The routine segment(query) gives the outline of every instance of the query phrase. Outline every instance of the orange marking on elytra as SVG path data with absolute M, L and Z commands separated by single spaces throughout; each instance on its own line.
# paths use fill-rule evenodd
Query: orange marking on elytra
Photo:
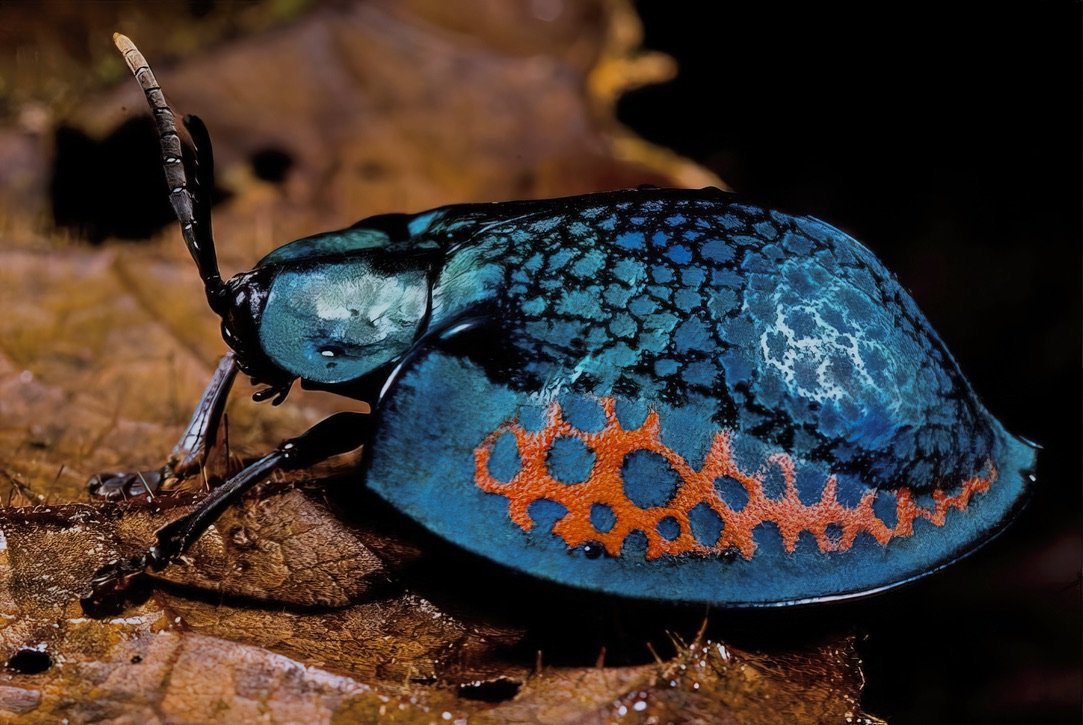
M 660 440 L 661 426 L 657 411 L 650 411 L 641 427 L 626 431 L 618 422 L 613 398 L 600 398 L 607 423 L 595 434 L 578 430 L 564 420 L 558 403 L 550 405 L 547 424 L 537 432 L 526 431 L 517 421 L 509 421 L 493 432 L 475 449 L 475 482 L 481 490 L 507 497 L 510 520 L 527 532 L 534 526 L 527 509 L 536 501 L 546 499 L 563 505 L 568 511 L 553 525 L 553 532 L 571 548 L 598 541 L 611 556 L 619 556 L 626 537 L 637 529 L 647 537 L 646 559 L 689 553 L 706 556 L 735 550 L 748 560 L 756 551 L 752 530 L 765 521 L 777 525 L 786 551 L 792 554 L 801 531 L 811 532 L 821 552 L 847 551 L 863 530 L 882 545 L 913 533 L 913 521 L 922 517 L 938 527 L 944 526 L 949 509 L 966 510 L 973 495 L 987 491 L 998 475 L 990 461 L 986 473 L 966 480 L 954 496 L 934 489 L 931 509 L 917 504 L 913 490 L 904 486 L 892 490 L 896 498 L 896 524 L 889 528 L 872 510 L 877 491 L 867 491 L 854 508 L 843 506 L 837 499 L 837 480 L 830 475 L 817 502 L 805 505 L 798 496 L 793 458 L 782 452 L 771 455 L 760 470 L 752 474 L 738 468 L 730 449 L 730 432 L 717 432 L 701 469 L 697 471 Z M 639 449 L 662 455 L 681 480 L 674 495 L 664 506 L 640 508 L 626 496 L 620 470 L 626 455 Z M 578 438 L 595 453 L 595 462 L 588 479 L 571 485 L 556 480 L 548 472 L 547 457 L 554 440 L 564 436 Z M 490 474 L 488 465 L 493 445 L 504 433 L 514 435 L 522 467 L 508 483 L 499 482 Z M 692 535 L 688 512 L 704 502 L 724 521 L 721 533 L 714 545 L 704 545 Z M 738 481 L 748 494 L 748 502 L 736 512 L 723 501 L 713 482 L 722 475 Z M 609 532 L 598 532 L 589 519 L 593 504 L 606 504 L 617 518 Z M 785 483 L 781 497 L 767 498 L 763 484 L 771 467 L 776 466 Z M 672 517 L 679 525 L 679 536 L 669 541 L 658 532 L 659 521 Z M 834 525 L 840 533 L 832 538 L 827 529 Z

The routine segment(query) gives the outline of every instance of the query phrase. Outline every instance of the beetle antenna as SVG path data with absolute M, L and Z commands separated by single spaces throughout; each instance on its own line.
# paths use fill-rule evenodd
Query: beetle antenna
M 146 60 L 130 39 L 122 34 L 114 33 L 113 42 L 142 88 L 155 120 L 161 145 L 163 169 L 169 190 L 171 204 L 181 227 L 182 235 L 203 281 L 210 306 L 219 314 L 223 314 L 226 302 L 225 287 L 220 275 L 210 221 L 210 199 L 213 188 L 213 159 L 208 131 L 202 121 L 194 116 L 185 117 L 184 123 L 192 138 L 196 154 L 195 172 L 191 191 L 184 169 L 181 141 L 176 128 L 174 114 L 167 104 L 163 93 Z

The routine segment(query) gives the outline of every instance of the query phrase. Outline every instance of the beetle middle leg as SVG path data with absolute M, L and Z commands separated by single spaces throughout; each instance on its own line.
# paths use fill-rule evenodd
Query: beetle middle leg
M 248 491 L 278 470 L 293 470 L 307 468 L 340 454 L 357 449 L 365 443 L 371 429 L 371 415 L 343 411 L 329 417 L 299 436 L 284 441 L 273 451 L 247 466 L 201 500 L 194 510 L 162 527 L 155 534 L 156 542 L 140 555 L 111 562 L 97 571 L 91 583 L 90 592 L 83 597 L 83 608 L 90 612 L 99 611 L 121 597 L 132 582 L 141 577 L 149 570 L 159 571 L 169 564 L 178 560 L 193 543 L 211 526 L 224 510 L 237 501 Z
M 238 370 L 235 353 L 229 352 L 223 356 L 203 393 L 188 425 L 173 449 L 164 466 L 156 470 L 95 474 L 86 485 L 92 495 L 111 500 L 118 500 L 171 489 L 178 483 L 202 470 L 217 437 L 227 399 Z

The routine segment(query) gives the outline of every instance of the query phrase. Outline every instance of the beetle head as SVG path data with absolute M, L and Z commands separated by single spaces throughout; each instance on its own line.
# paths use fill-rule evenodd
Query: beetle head
M 210 214 L 214 161 L 206 126 L 194 115 L 183 119 L 195 152 L 190 182 L 186 173 L 182 146 L 171 109 L 145 59 L 126 36 L 114 33 L 114 42 L 142 87 L 156 123 L 161 146 L 163 167 L 173 206 L 186 244 L 197 266 L 211 308 L 222 318 L 222 335 L 236 353 L 239 368 L 257 383 L 269 386 L 253 397 L 282 402 L 296 377 L 322 387 L 354 383 L 401 358 L 427 324 L 431 305 L 432 252 L 396 254 L 378 248 L 346 253 L 348 246 L 334 244 L 339 234 L 323 235 L 323 244 L 308 242 L 306 248 L 316 256 L 271 262 L 270 257 L 256 269 L 223 282 L 218 268 Z M 372 230 L 414 234 L 403 215 L 389 215 L 368 221 Z
M 234 276 L 223 288 L 218 301 L 224 338 L 236 354 L 239 368 L 256 383 L 268 386 L 254 395 L 258 401 L 273 397 L 276 404 L 283 400 L 295 379 L 324 389 L 353 385 L 402 358 L 425 328 L 431 310 L 430 269 L 416 257 L 373 250 L 368 253 L 268 265 Z
M 427 323 L 431 301 L 429 270 L 413 257 L 377 250 L 272 267 L 273 273 L 256 322 L 260 352 L 273 366 L 320 387 L 353 384 L 396 361 L 408 351 Z M 266 273 L 261 266 L 253 274 Z
M 223 287 L 218 297 L 215 309 L 222 317 L 221 329 L 224 340 L 234 350 L 238 368 L 251 378 L 253 385 L 267 385 L 252 396 L 259 402 L 273 397 L 273 404 L 278 405 L 284 400 L 296 377 L 275 365 L 264 353 L 259 343 L 259 326 L 273 275 L 267 268 L 258 268 L 254 271 L 239 274 L 230 279 Z

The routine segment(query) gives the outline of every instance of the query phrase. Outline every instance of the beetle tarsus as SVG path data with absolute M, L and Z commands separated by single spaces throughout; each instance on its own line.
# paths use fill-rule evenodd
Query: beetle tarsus
M 110 501 L 119 501 L 148 496 L 152 496 L 170 487 L 162 485 L 164 481 L 175 480 L 166 466 L 161 469 L 145 471 L 131 472 L 103 473 L 95 474 L 87 483 L 88 491 L 92 496 Z
M 113 561 L 97 571 L 93 579 L 89 593 L 82 598 L 85 610 L 90 612 L 118 606 L 128 589 L 147 574 L 148 570 L 159 571 L 181 558 L 190 546 L 216 521 L 223 511 L 237 501 L 249 490 L 272 475 L 278 469 L 301 469 L 323 461 L 333 456 L 360 448 L 368 436 L 371 416 L 349 412 L 334 414 L 300 435 L 283 442 L 273 451 L 249 465 L 220 486 L 214 489 L 189 513 L 162 526 L 155 534 L 156 542 L 141 555 Z
M 83 611 L 93 616 L 104 616 L 122 611 L 131 600 L 135 599 L 135 595 L 139 589 L 138 584 L 144 579 L 148 563 L 146 555 L 139 555 L 115 560 L 98 569 L 91 580 L 89 591 L 80 598 Z
M 116 559 L 97 570 L 91 580 L 89 591 L 80 599 L 85 612 L 96 615 L 102 615 L 122 610 L 140 583 L 144 582 L 149 572 L 161 571 L 169 564 L 179 559 L 198 534 L 192 537 L 190 524 L 198 509 L 193 513 L 169 523 L 156 532 L 157 542 L 140 555 Z
M 231 352 L 223 356 L 203 393 L 188 425 L 175 445 L 165 465 L 157 470 L 95 474 L 87 483 L 89 493 L 95 497 L 115 501 L 151 496 L 175 490 L 178 484 L 203 470 L 220 427 L 226 402 L 237 373 L 236 355 Z

